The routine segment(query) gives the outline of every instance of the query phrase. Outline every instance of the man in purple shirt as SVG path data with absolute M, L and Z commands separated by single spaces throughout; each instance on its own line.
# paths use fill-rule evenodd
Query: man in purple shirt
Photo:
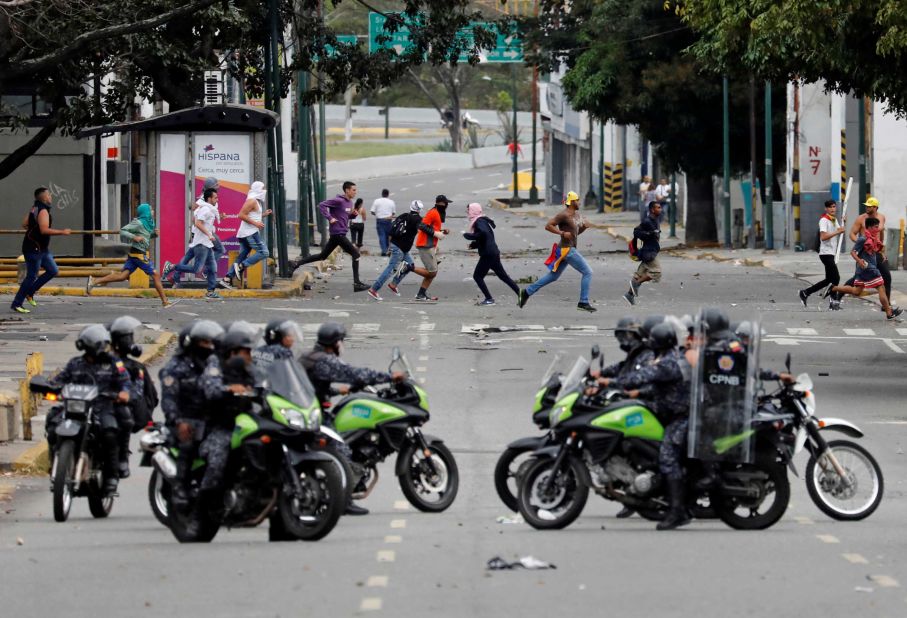
M 342 184 L 343 194 L 321 202 L 318 207 L 323 216 L 329 221 L 329 239 L 321 253 L 304 258 L 301 257 L 291 263 L 293 270 L 304 264 L 325 260 L 338 246 L 352 258 L 352 269 L 354 280 L 354 292 L 368 290 L 370 286 L 360 281 L 359 274 L 359 266 L 360 252 L 348 237 L 349 225 L 349 215 L 353 207 L 353 202 L 357 193 L 357 187 L 353 182 L 347 181 Z

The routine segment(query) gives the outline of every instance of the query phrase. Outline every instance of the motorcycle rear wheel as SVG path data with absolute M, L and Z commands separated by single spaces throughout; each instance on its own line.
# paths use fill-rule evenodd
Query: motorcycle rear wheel
M 588 499 L 589 489 L 582 480 L 583 476 L 580 468 L 583 464 L 578 460 L 571 458 L 568 467 L 554 480 L 552 490 L 543 495 L 543 485 L 553 471 L 555 459 L 540 459 L 529 467 L 520 480 L 518 495 L 519 510 L 526 522 L 536 529 L 561 529 L 567 527 L 579 517 Z
M 298 469 L 300 481 L 307 493 L 303 502 L 292 493 L 283 491 L 278 499 L 278 510 L 284 530 L 275 529 L 275 534 L 279 535 L 285 532 L 293 537 L 308 541 L 320 540 L 333 530 L 346 506 L 346 496 L 340 471 L 335 463 L 319 462 L 304 462 Z
M 847 473 L 851 486 L 842 487 L 838 475 L 829 462 L 825 470 L 819 463 L 815 456 L 811 456 L 806 468 L 806 483 L 809 494 L 818 508 L 834 519 L 845 521 L 856 521 L 864 519 L 870 515 L 878 508 L 884 493 L 884 479 L 879 465 L 873 456 L 862 446 L 847 440 L 828 441 L 829 450 L 834 452 L 836 458 Z M 867 498 L 852 508 L 846 508 L 839 502 L 851 498 L 855 492 L 859 490 L 860 480 L 855 477 L 861 467 L 868 478 L 869 492 Z
M 171 491 L 170 484 L 155 466 L 149 479 L 148 488 L 148 496 L 151 509 L 156 519 L 163 525 L 169 527 L 169 519 L 170 497 Z
M 436 442 L 428 445 L 431 455 L 431 460 L 434 465 L 434 472 L 429 468 L 427 460 L 414 443 L 408 444 L 397 456 L 405 462 L 404 471 L 398 478 L 401 490 L 409 502 L 417 509 L 424 512 L 442 512 L 451 506 L 457 496 L 459 480 L 457 464 L 451 451 L 442 443 Z M 431 497 L 438 497 L 430 501 Z
M 748 499 L 722 495 L 720 488 L 713 492 L 711 502 L 719 518 L 731 528 L 742 530 L 756 530 L 767 529 L 782 518 L 790 501 L 790 486 L 786 467 L 773 463 L 768 465 L 752 464 L 737 464 L 736 470 L 752 473 L 756 472 L 766 475 L 759 487 L 760 495 L 756 502 Z M 723 470 L 721 482 L 728 483 L 727 474 L 734 470 Z M 771 500 L 767 509 L 760 511 L 766 500 Z
M 518 512 L 519 508 L 517 495 L 518 481 L 517 473 L 519 466 L 515 466 L 514 462 L 521 456 L 532 451 L 527 448 L 506 448 L 496 463 L 494 474 L 494 481 L 497 494 L 506 507 L 514 512 Z
M 54 458 L 53 476 L 52 480 L 54 520 L 58 522 L 65 522 L 69 515 L 73 500 L 75 461 L 75 443 L 68 439 L 62 441 L 57 448 Z

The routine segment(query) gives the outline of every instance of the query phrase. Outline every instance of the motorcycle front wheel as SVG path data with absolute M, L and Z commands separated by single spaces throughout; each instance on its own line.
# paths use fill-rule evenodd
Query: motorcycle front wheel
M 346 506 L 346 496 L 340 470 L 334 462 L 305 462 L 297 468 L 304 495 L 298 496 L 286 486 L 278 499 L 278 508 L 283 527 L 280 531 L 300 539 L 310 541 L 320 540 L 333 530 Z
M 527 448 L 507 448 L 500 456 L 495 467 L 494 474 L 495 488 L 499 497 L 506 507 L 515 513 L 519 510 L 517 494 L 518 482 L 517 473 L 520 467 L 516 460 L 532 451 Z
M 112 509 L 114 502 L 114 495 L 104 494 L 103 485 L 103 474 L 99 471 L 95 471 L 88 483 L 88 492 L 87 496 L 89 509 L 93 517 L 98 518 L 104 518 L 108 517 Z
M 54 519 L 58 522 L 66 521 L 70 513 L 73 497 L 73 491 L 75 464 L 75 443 L 71 440 L 63 440 L 59 444 L 54 457 L 54 464 L 52 472 L 53 504 Z
M 168 514 L 169 510 L 171 489 L 169 483 L 160 472 L 157 468 L 153 468 L 148 485 L 148 497 L 152 512 L 157 520 L 163 525 L 169 527 L 169 521 Z
M 407 445 L 397 456 L 403 460 L 405 470 L 398 478 L 399 484 L 404 495 L 413 506 L 422 512 L 442 512 L 451 506 L 457 494 L 459 480 L 457 464 L 452 453 L 444 444 L 438 442 L 427 445 L 431 455 L 430 461 L 414 443 Z
M 714 490 L 711 496 L 711 503 L 718 517 L 731 528 L 742 530 L 759 530 L 768 528 L 781 519 L 789 503 L 790 497 L 790 488 L 786 467 L 774 463 L 765 465 L 753 464 L 736 464 L 723 470 L 721 474 L 721 485 L 737 492 L 750 492 L 747 496 L 724 494 L 721 488 Z
M 554 470 L 555 459 L 540 459 L 529 467 L 521 478 L 518 494 L 519 509 L 526 522 L 536 529 L 562 529 L 574 522 L 580 515 L 588 499 L 589 489 L 583 482 L 582 463 L 572 457 L 565 469 L 558 471 Z
M 834 519 L 845 521 L 855 521 L 864 519 L 873 513 L 880 504 L 884 490 L 884 480 L 879 464 L 866 449 L 855 443 L 845 440 L 828 441 L 828 450 L 817 458 L 815 455 L 811 456 L 806 468 L 806 483 L 809 494 L 818 508 Z M 846 474 L 844 478 L 840 476 L 826 454 L 831 452 Z
M 194 503 L 183 508 L 171 508 L 169 512 L 169 527 L 175 538 L 181 543 L 206 543 L 211 542 L 218 532 L 220 525 L 199 507 L 197 501 L 193 501 Z

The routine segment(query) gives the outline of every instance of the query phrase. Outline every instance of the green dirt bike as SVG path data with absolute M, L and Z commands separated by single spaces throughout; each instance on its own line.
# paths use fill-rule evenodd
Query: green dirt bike
M 378 389 L 370 387 L 340 399 L 333 407 L 334 425 L 352 451 L 352 460 L 357 468 L 364 471 L 357 483 L 352 498 L 363 499 L 371 493 L 379 478 L 377 465 L 393 454 L 397 454 L 395 470 L 403 494 L 414 507 L 424 512 L 440 512 L 448 508 L 456 497 L 459 479 L 457 465 L 453 455 L 440 438 L 422 432 L 421 427 L 430 419 L 426 392 L 412 381 L 409 364 L 398 348 L 394 348 L 389 371 L 401 370 L 409 377 L 405 381 Z
M 563 382 L 559 399 L 549 414 L 554 442 L 533 453 L 533 461 L 522 470 L 519 479 L 518 506 L 525 520 L 536 529 L 560 529 L 569 525 L 579 517 L 586 503 L 590 488 L 603 497 L 629 506 L 648 519 L 660 519 L 667 507 L 664 483 L 658 470 L 658 454 L 665 429 L 645 402 L 623 398 L 622 394 L 611 391 L 600 396 L 588 397 L 584 395 L 589 366 L 581 357 Z M 708 472 L 698 461 L 688 459 L 688 505 L 695 514 L 697 502 L 705 492 L 716 515 L 733 529 L 764 529 L 776 523 L 783 515 L 789 502 L 790 490 L 786 469 L 788 449 L 782 444 L 775 419 L 753 420 L 751 429 L 741 435 L 725 437 L 718 448 L 724 453 L 753 437 L 756 455 L 754 463 L 718 463 L 718 480 L 710 490 L 696 491 L 696 482 Z
M 333 456 L 319 449 L 326 438 L 320 433 L 321 411 L 312 386 L 301 367 L 292 360 L 276 362 L 270 367 L 265 388 L 256 389 L 253 412 L 236 415 L 226 474 L 226 489 L 223 508 L 211 513 L 200 507 L 197 500 L 198 490 L 205 468 L 204 460 L 196 459 L 191 473 L 188 505 L 179 508 L 171 500 L 167 521 L 174 536 L 181 542 L 211 542 L 220 527 L 254 527 L 266 519 L 270 520 L 269 539 L 273 541 L 292 540 L 317 540 L 324 537 L 334 528 L 346 505 L 342 473 Z M 158 450 L 153 457 L 156 470 L 171 482 L 175 482 L 175 464 L 161 466 L 158 460 L 175 457 L 175 452 Z

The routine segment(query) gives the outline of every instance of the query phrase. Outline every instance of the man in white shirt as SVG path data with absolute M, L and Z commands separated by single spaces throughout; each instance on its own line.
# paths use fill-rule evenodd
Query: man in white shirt
M 838 251 L 839 236 L 845 233 L 846 229 L 843 224 L 846 220 L 840 224 L 835 217 L 837 205 L 834 200 L 826 200 L 825 205 L 826 212 L 821 218 L 819 224 L 819 257 L 825 269 L 825 276 L 823 280 L 808 288 L 799 291 L 799 298 L 804 307 L 807 308 L 807 299 L 812 294 L 826 288 L 823 298 L 831 294 L 831 288 L 839 284 L 840 280 L 840 275 L 834 259 Z M 840 309 L 840 300 L 833 297 L 829 302 L 829 309 L 834 310 Z
M 666 178 L 660 178 L 659 183 L 655 190 L 656 192 L 656 200 L 664 205 L 670 201 L 670 197 L 672 192 L 676 193 L 676 182 L 673 187 L 669 184 Z
M 193 235 L 189 245 L 194 258 L 191 264 L 166 265 L 163 275 L 166 277 L 173 273 L 174 286 L 178 285 L 182 273 L 194 273 L 199 271 L 202 266 L 206 266 L 207 291 L 206 298 L 217 299 L 221 298 L 215 289 L 217 285 L 217 277 L 216 268 L 212 267 L 214 262 L 213 255 L 217 215 L 217 190 L 210 188 L 205 190 L 203 196 L 204 204 L 197 207 L 193 214 Z
M 382 256 L 389 256 L 389 237 L 393 221 L 396 215 L 396 206 L 393 200 L 389 199 L 389 189 L 382 189 L 382 197 L 375 199 L 371 207 L 370 212 L 375 216 L 376 222 L 376 230 L 379 240 Z

